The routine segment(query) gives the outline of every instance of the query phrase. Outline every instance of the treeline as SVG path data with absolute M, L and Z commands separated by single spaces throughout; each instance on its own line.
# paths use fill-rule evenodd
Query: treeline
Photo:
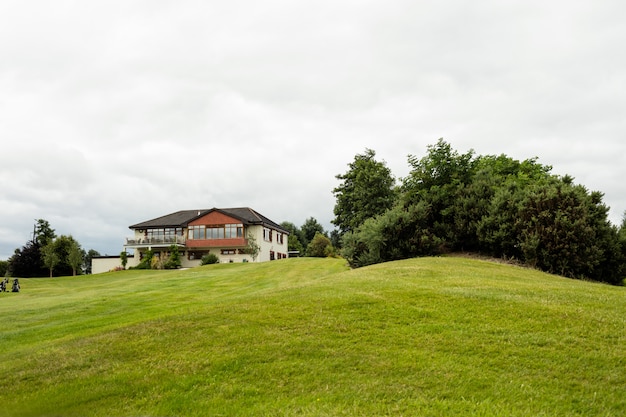
M 459 153 L 441 138 L 436 144 L 428 147 L 427 155 L 421 158 L 409 156 L 410 173 L 397 184 L 386 164 L 375 159 L 375 152 L 368 149 L 363 155 L 356 155 L 347 172 L 336 177 L 342 182 L 333 192 L 336 198 L 333 223 L 338 227 L 342 244 L 342 254 L 353 267 L 418 256 L 434 255 L 456 251 L 469 251 L 513 260 L 538 269 L 568 277 L 594 280 L 615 284 L 623 284 L 626 255 L 626 231 L 624 223 L 618 227 L 608 221 L 608 207 L 602 202 L 603 194 L 575 184 L 572 177 L 551 174 L 552 167 L 538 163 L 536 158 L 519 161 L 503 155 L 476 156 L 473 151 Z
M 339 242 L 339 236 L 336 230 L 329 234 L 317 220 L 313 217 L 309 217 L 300 228 L 293 223 L 287 221 L 280 223 L 281 227 L 290 232 L 288 239 L 288 250 L 296 252 L 301 256 L 319 257 L 336 256 L 336 247 Z
M 4 270 L 2 275 L 26 278 L 48 276 L 61 276 L 78 275 L 91 272 L 91 258 L 101 255 L 95 250 L 84 251 L 80 244 L 70 235 L 57 236 L 55 231 L 51 226 L 49 222 L 43 219 L 37 219 L 34 229 L 33 239 L 28 241 L 22 248 L 15 249 L 14 254 L 7 260 L 5 265 L 0 265 Z

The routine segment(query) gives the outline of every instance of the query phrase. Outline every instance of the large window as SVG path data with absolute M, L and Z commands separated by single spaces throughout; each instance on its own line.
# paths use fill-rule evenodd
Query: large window
M 243 237 L 243 225 L 241 224 L 228 224 L 224 226 L 225 232 L 225 238 L 239 238 Z
M 243 224 L 228 224 L 224 225 L 204 225 L 190 226 L 188 234 L 189 239 L 221 239 L 242 238 L 244 234 L 244 229 Z
M 146 237 L 153 240 L 168 241 L 174 241 L 176 236 L 183 236 L 183 228 L 161 228 L 157 229 L 150 229 L 146 230 Z
M 189 239 L 205 239 L 205 226 L 203 225 L 200 225 L 196 226 L 191 226 L 189 227 L 188 236 Z

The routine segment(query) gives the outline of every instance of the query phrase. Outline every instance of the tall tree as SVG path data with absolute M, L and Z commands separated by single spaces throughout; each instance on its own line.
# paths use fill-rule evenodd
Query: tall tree
M 286 221 L 279 224 L 285 230 L 289 231 L 288 242 L 288 251 L 296 251 L 300 253 L 300 254 L 304 254 L 304 244 L 306 240 L 303 233 L 301 229 L 297 227 L 294 223 Z
M 42 261 L 41 247 L 42 246 L 33 240 L 29 240 L 22 248 L 15 249 L 13 256 L 8 260 L 9 264 L 9 274 L 14 277 L 22 277 L 26 278 L 35 277 L 41 277 L 46 275 L 47 271 Z
M 408 161 L 412 169 L 408 177 L 404 178 L 402 186 L 404 202 L 407 206 L 421 202 L 427 203 L 431 208 L 429 212 L 431 217 L 429 223 L 434 234 L 445 243 L 448 249 L 458 249 L 459 240 L 455 224 L 456 211 L 455 206 L 465 187 L 470 184 L 476 169 L 476 162 L 473 149 L 461 155 L 441 138 L 435 145 L 428 146 L 428 153 L 425 157 L 419 158 L 410 154 Z
M 394 190 L 395 180 L 385 162 L 377 161 L 375 151 L 367 148 L 363 154 L 357 154 L 349 165 L 348 171 L 344 174 L 335 175 L 342 183 L 333 190 L 336 201 L 332 223 L 338 227 L 340 234 L 355 230 L 367 219 L 382 213 L 393 206 L 396 195 Z
M 70 235 L 71 243 L 68 249 L 67 255 L 67 259 L 68 263 L 72 269 L 72 275 L 76 276 L 78 271 L 80 271 L 80 268 L 84 261 L 85 252 L 81 248 L 78 242 Z
M 6 273 L 7 274 L 9 266 L 9 262 L 7 261 L 0 261 L 0 278 L 5 277 Z
M 324 235 L 326 234 L 322 225 L 313 217 L 309 217 L 302 226 L 301 230 L 305 240 L 303 244 L 304 247 L 307 247 L 314 237 L 316 233 L 320 233 Z
M 50 278 L 54 277 L 53 276 L 53 271 L 56 266 L 60 263 L 61 259 L 57 252 L 57 249 L 54 241 L 50 241 L 49 243 L 41 248 L 42 258 L 44 264 L 49 271 Z
M 47 220 L 41 219 L 36 220 L 34 235 L 33 240 L 43 247 L 45 246 L 56 238 L 55 230 L 51 228 L 50 224 Z
M 74 268 L 71 264 L 69 255 L 77 246 L 79 251 L 81 251 L 79 243 L 71 236 L 67 235 L 61 235 L 54 240 L 54 244 L 56 252 L 60 260 L 55 269 L 56 275 L 61 276 L 71 276 L 74 272 Z M 77 265 L 78 270 L 79 265 Z

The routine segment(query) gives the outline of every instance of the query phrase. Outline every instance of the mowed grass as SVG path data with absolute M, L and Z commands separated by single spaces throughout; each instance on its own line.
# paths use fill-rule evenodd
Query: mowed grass
M 339 259 L 291 259 L 259 264 L 224 264 L 179 271 L 128 271 L 84 277 L 21 280 L 23 292 L 0 294 L 0 416 L 442 416 L 461 415 L 494 416 L 626 416 L 626 288 L 566 279 L 534 271 L 485 261 L 451 257 L 413 259 L 351 270 Z

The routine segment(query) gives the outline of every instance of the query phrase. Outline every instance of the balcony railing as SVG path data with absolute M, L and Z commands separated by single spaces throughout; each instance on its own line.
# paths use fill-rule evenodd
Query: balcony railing
M 144 237 L 140 238 L 134 237 L 130 238 L 126 238 L 126 242 L 123 246 L 132 247 L 157 246 L 169 246 L 175 244 L 185 246 L 185 237 L 176 235 L 178 236 L 150 237 L 152 238 Z

